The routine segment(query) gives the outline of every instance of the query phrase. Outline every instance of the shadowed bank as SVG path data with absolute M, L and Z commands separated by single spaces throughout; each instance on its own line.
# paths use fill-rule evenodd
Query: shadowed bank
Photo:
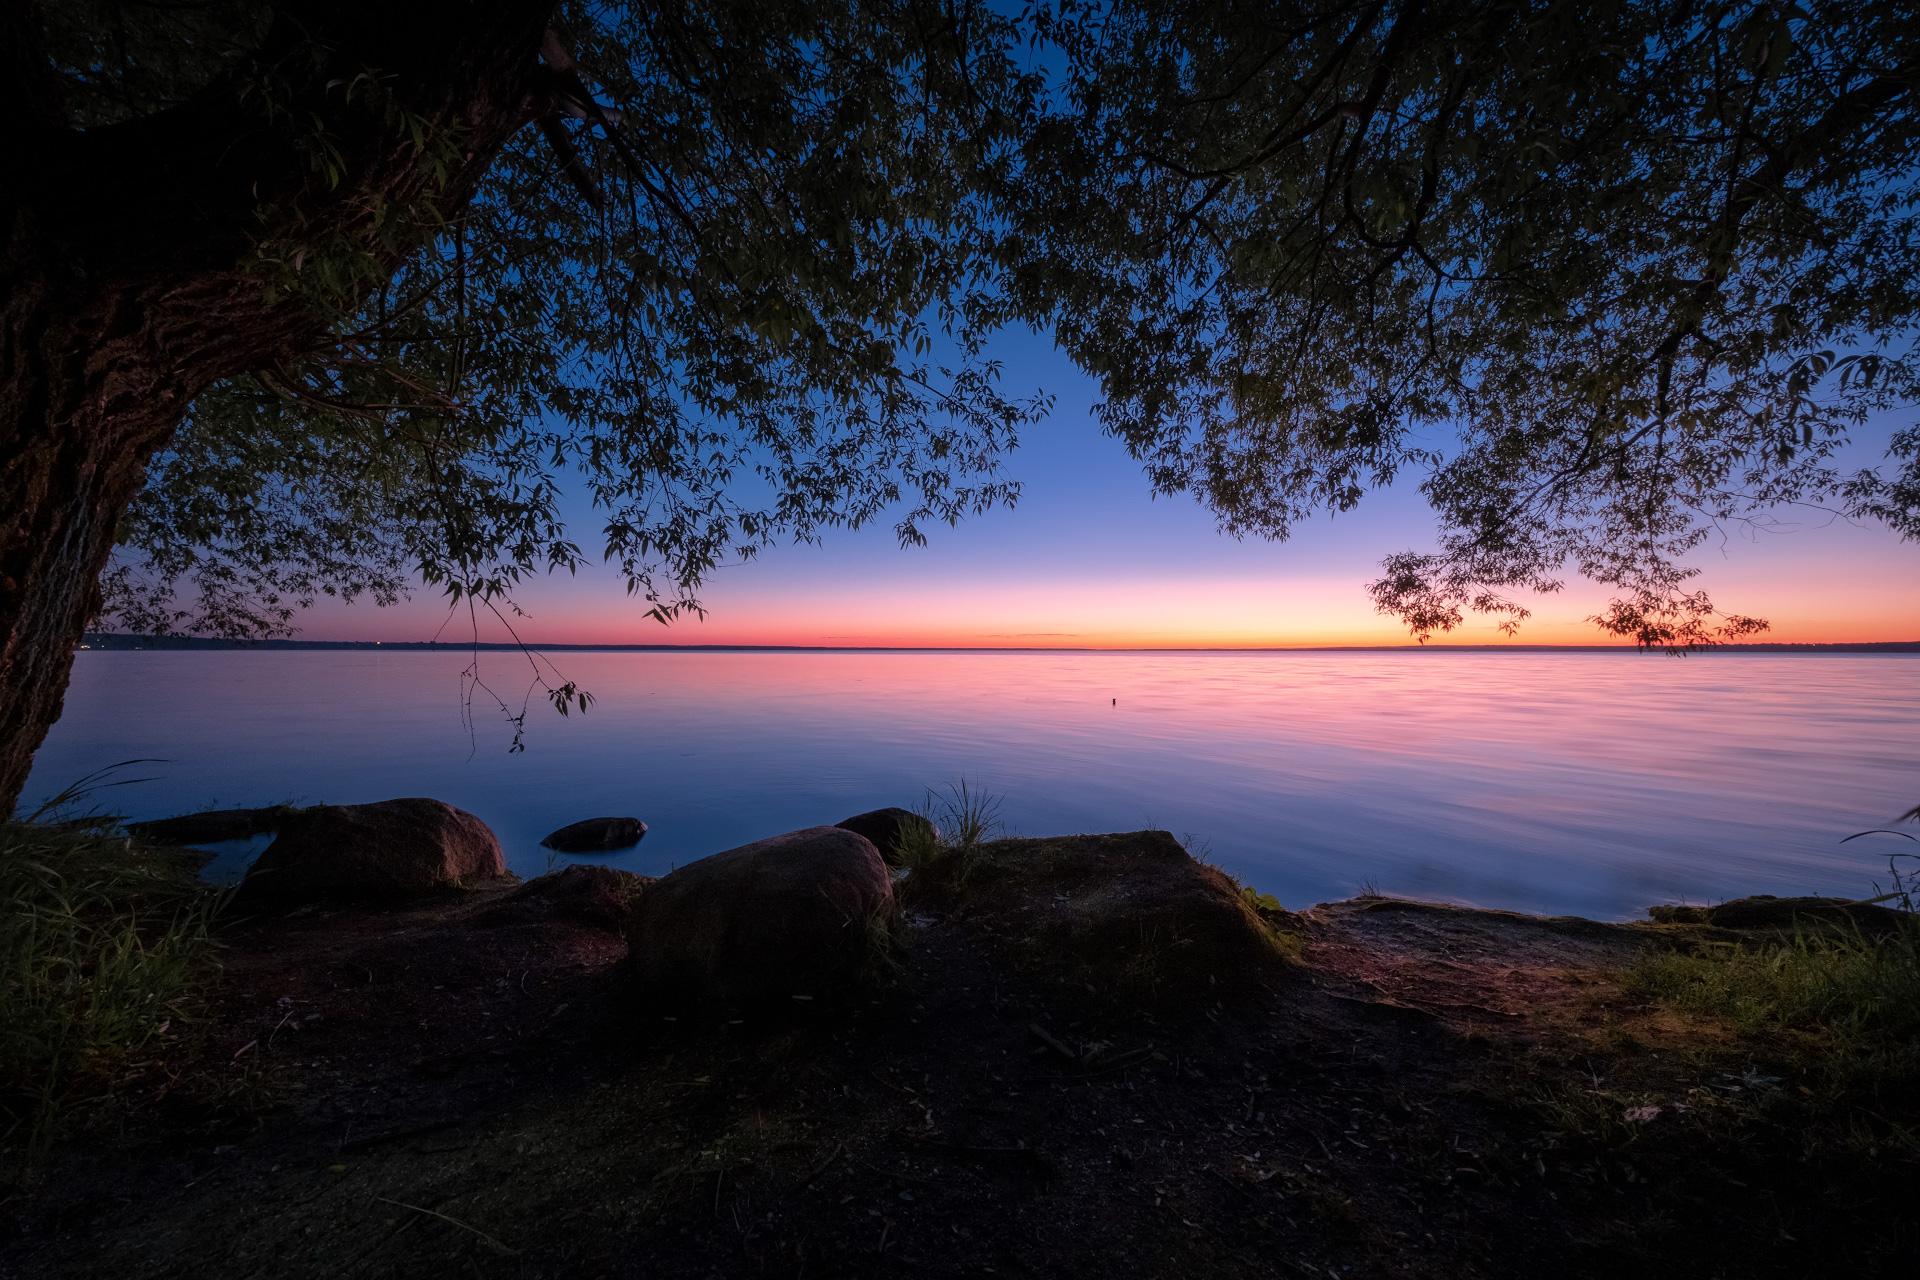
M 222 970 L 194 1014 L 192 1046 L 174 1038 L 118 1067 L 8 1213 L 5 1267 L 17 1276 L 388 1275 L 459 1272 L 492 1276 L 871 1275 L 1694 1275 L 1905 1274 L 1920 1243 L 1904 1193 L 1915 1172 L 1912 1027 L 1767 1004 L 1749 974 L 1742 1008 L 1694 989 L 1726 957 L 1900 944 L 1911 982 L 1915 934 L 1910 916 L 1832 907 L 1762 910 L 1741 930 L 1703 921 L 1614 925 L 1367 898 L 1291 913 L 1192 859 L 1164 832 L 906 848 L 896 958 L 849 1002 L 714 1001 L 669 1012 L 636 997 L 620 917 L 645 884 L 580 867 L 518 887 L 508 878 L 389 907 L 325 903 L 222 925 Z M 1836 1046 L 1878 1073 L 1833 1071 Z

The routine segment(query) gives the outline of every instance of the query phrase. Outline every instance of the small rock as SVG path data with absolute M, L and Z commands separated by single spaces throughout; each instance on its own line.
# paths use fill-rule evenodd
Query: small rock
M 841 828 L 820 826 L 787 833 L 695 861 L 650 885 L 635 905 L 628 928 L 629 954 L 639 987 L 654 997 L 676 1002 L 709 1001 L 736 1002 L 834 996 L 859 985 L 892 923 L 895 906 L 887 867 L 869 840 Z
M 539 843 L 546 848 L 565 853 L 595 853 L 616 851 L 637 845 L 648 831 L 646 823 L 631 817 L 602 817 L 576 822 L 552 832 Z
M 331 898 L 401 899 L 506 874 L 503 855 L 493 832 L 478 818 L 434 798 L 405 798 L 354 806 L 317 806 L 301 810 L 280 825 L 279 834 L 248 871 L 238 893 L 243 903 L 282 906 Z
M 938 840 L 938 830 L 930 820 L 919 814 L 899 807 L 888 807 L 856 815 L 835 824 L 838 828 L 854 832 L 872 843 L 889 866 L 900 865 L 899 849 L 902 844 L 917 837 L 920 841 L 929 846 Z

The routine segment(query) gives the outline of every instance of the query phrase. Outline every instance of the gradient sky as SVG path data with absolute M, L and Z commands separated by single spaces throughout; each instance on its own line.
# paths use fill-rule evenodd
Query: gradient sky
M 1097 388 L 1043 339 L 1006 336 L 998 345 L 1010 392 L 1043 388 L 1058 396 L 1052 417 L 1025 435 L 1010 467 L 1026 488 L 1018 509 L 929 529 L 929 546 L 902 551 L 887 520 L 861 531 L 829 533 L 823 546 L 775 547 L 750 564 L 723 569 L 701 593 L 710 614 L 662 628 L 624 593 L 618 573 L 602 570 L 543 579 L 516 597 L 529 617 L 515 621 L 523 640 L 545 643 L 1037 647 L 1241 647 L 1404 644 L 1409 638 L 1397 622 L 1374 613 L 1365 589 L 1385 554 L 1433 545 L 1433 523 L 1412 476 L 1339 518 L 1320 517 L 1284 543 L 1233 540 L 1217 533 L 1210 515 L 1188 498 L 1152 500 L 1138 466 L 1091 421 Z M 1812 513 L 1784 516 L 1786 531 L 1735 534 L 1696 553 L 1703 585 L 1722 609 L 1766 617 L 1773 625 L 1767 641 L 1920 640 L 1920 544 L 1902 541 L 1880 524 L 1856 524 Z M 424 591 L 399 607 L 320 605 L 298 618 L 300 639 L 426 640 L 448 616 L 443 599 Z M 1561 594 L 1539 598 L 1514 643 L 1591 644 L 1608 640 L 1584 619 L 1603 607 L 1607 592 L 1574 578 Z M 1849 468 L 1879 462 L 1896 419 L 1864 432 L 1845 460 Z M 1504 643 L 1491 621 L 1470 617 L 1465 627 L 1433 643 Z M 596 522 L 587 511 L 574 533 L 591 550 Z M 441 640 L 471 638 L 464 616 L 448 625 Z M 482 638 L 505 639 L 494 626 Z

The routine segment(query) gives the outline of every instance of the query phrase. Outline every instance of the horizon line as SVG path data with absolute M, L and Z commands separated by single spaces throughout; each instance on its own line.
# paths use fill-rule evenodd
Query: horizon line
M 296 639 L 246 640 L 191 636 L 142 636 L 125 633 L 87 633 L 78 648 L 103 651 L 276 649 L 281 650 L 331 650 L 388 649 L 411 651 L 706 652 L 887 653 L 1217 653 L 1490 651 L 1505 652 L 1655 652 L 1635 644 L 1429 643 L 1412 642 L 1389 645 L 1258 645 L 1116 646 L 665 644 L 463 641 L 300 640 Z M 1771 642 L 1726 643 L 1695 649 L 1690 653 L 1807 651 L 1920 652 L 1920 640 L 1899 641 Z

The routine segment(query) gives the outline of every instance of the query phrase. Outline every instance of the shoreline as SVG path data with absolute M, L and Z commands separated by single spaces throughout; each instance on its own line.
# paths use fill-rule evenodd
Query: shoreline
M 1048 869 L 1054 851 L 1095 841 L 1118 852 L 1165 833 L 1000 841 L 907 875 L 910 946 L 900 975 L 850 1007 L 649 1012 L 631 996 L 619 928 L 513 906 L 542 881 L 495 883 L 404 906 L 319 905 L 222 925 L 223 968 L 195 1034 L 126 1078 L 91 1131 L 70 1136 L 0 1236 L 0 1270 L 23 1277 L 465 1273 L 486 1276 L 872 1275 L 1565 1276 L 1899 1273 L 1920 1248 L 1902 1190 L 1920 1170 L 1910 1088 L 1866 1105 L 1823 1075 L 1817 1034 L 1753 1034 L 1652 998 L 1638 974 L 1661 957 L 1777 942 L 1780 922 L 1732 929 L 1702 918 L 1612 924 L 1366 896 L 1290 913 L 1242 890 L 1278 950 L 1255 974 L 1180 974 L 1181 940 L 1125 928 L 1159 960 L 1139 971 L 1078 967 L 1061 912 L 1084 909 L 1125 926 L 1146 900 Z M 1179 855 L 1166 884 L 1220 874 Z

